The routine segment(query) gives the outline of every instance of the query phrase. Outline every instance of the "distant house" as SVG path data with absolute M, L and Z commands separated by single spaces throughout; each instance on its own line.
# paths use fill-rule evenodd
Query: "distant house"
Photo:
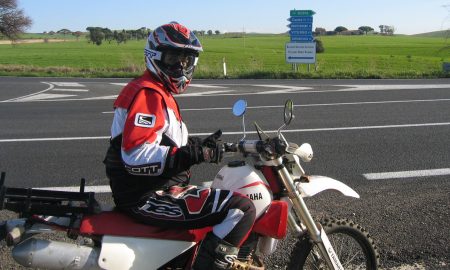
M 359 30 L 346 30 L 348 31 L 344 31 L 340 32 L 340 35 L 363 35 L 364 33 L 363 31 Z

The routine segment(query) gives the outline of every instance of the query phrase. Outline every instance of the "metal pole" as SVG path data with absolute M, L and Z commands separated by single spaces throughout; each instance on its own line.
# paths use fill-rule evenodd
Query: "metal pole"
M 227 78 L 227 72 L 226 65 L 225 56 L 223 59 L 223 67 L 224 77 Z

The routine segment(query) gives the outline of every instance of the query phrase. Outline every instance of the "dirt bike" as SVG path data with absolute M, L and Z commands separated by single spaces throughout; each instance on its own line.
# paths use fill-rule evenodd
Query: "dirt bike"
M 240 249 L 237 259 L 231 269 L 248 269 L 257 270 L 266 269 L 262 258 L 275 252 L 278 242 L 287 236 L 288 227 L 297 241 L 287 269 L 378 269 L 379 255 L 373 240 L 366 230 L 352 221 L 332 218 L 317 222 L 312 218 L 303 198 L 313 196 L 325 190 L 334 189 L 346 196 L 360 198 L 355 191 L 343 183 L 328 177 L 306 175 L 299 161 L 308 162 L 313 158 L 312 146 L 306 143 L 300 146 L 286 141 L 281 131 L 293 120 L 293 103 L 288 99 L 284 109 L 284 123 L 275 136 L 270 137 L 255 123 L 259 140 L 246 140 L 245 123 L 246 100 L 239 100 L 233 107 L 233 114 L 242 118 L 244 137 L 237 143 L 224 143 L 221 155 L 242 155 L 245 159 L 230 162 L 217 173 L 210 187 L 231 190 L 244 194 L 252 200 L 256 209 L 256 220 L 251 233 Z M 50 269 L 191 269 L 200 242 L 211 228 L 188 230 L 175 230 L 141 224 L 118 211 L 101 209 L 95 199 L 95 193 L 84 192 L 85 182 L 82 178 L 79 192 L 69 192 L 5 187 L 5 172 L 0 177 L 0 209 L 6 209 L 19 213 L 19 218 L 0 222 L 0 240 L 5 239 L 7 244 L 12 247 L 12 258 L 24 267 Z M 62 231 L 77 242 L 71 243 L 38 238 L 41 234 Z

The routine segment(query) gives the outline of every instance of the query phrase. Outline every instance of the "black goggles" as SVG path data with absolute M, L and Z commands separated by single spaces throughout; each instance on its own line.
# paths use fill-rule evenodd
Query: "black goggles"
M 198 57 L 198 53 L 189 51 L 185 51 L 167 50 L 162 53 L 162 58 L 161 60 L 165 65 L 170 66 L 176 66 L 180 65 L 184 68 L 188 68 L 194 66 L 196 63 L 196 58 Z

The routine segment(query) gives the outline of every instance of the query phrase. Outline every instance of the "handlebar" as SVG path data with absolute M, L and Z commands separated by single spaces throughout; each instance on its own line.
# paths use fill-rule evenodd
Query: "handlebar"
M 277 139 L 272 139 L 267 141 L 257 140 L 244 140 L 237 143 L 224 143 L 225 152 L 240 152 L 243 154 L 262 154 L 266 156 L 283 155 L 286 151 L 286 145 L 281 141 Z

